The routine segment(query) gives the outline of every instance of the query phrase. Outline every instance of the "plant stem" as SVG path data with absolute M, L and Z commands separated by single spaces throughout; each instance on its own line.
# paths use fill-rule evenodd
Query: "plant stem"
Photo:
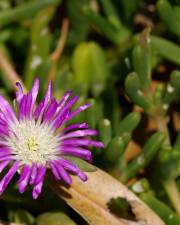
M 5 74 L 7 79 L 10 83 L 15 91 L 17 90 L 16 83 L 16 82 L 20 82 L 22 86 L 23 84 L 23 83 L 19 76 L 16 72 L 11 64 L 8 59 L 2 51 L 0 51 L 0 68 L 4 73 Z M 25 87 L 23 85 L 23 87 L 25 91 Z
M 141 192 L 140 197 L 147 205 L 148 203 L 149 207 L 155 211 L 167 225 L 175 225 L 180 224 L 180 216 L 173 212 L 173 210 L 168 206 L 164 203 L 159 200 L 152 195 L 152 193 L 148 192 L 144 193 L 142 193 Z
M 65 18 L 62 23 L 61 34 L 58 41 L 57 46 L 54 52 L 52 53 L 51 58 L 52 63 L 52 67 L 49 73 L 48 78 L 50 80 L 54 80 L 57 72 L 57 64 L 62 54 L 65 47 L 68 35 L 69 29 L 69 22 L 67 18 Z
M 158 130 L 159 131 L 163 132 L 166 136 L 166 138 L 165 143 L 169 145 L 170 144 L 170 140 L 169 133 L 167 125 L 168 121 L 168 117 L 164 116 L 156 116 L 155 119 L 157 124 Z
M 60 58 L 64 49 L 67 39 L 69 28 L 69 22 L 67 18 L 63 19 L 62 25 L 61 34 L 58 41 L 57 46 L 55 50 L 52 54 L 51 56 L 52 60 L 54 63 L 58 61 Z
M 180 215 L 180 193 L 175 180 L 171 179 L 164 181 L 162 181 L 163 186 L 174 208 L 179 215 Z M 163 116 L 159 116 L 155 117 L 156 123 L 157 121 L 158 130 L 164 132 L 166 136 L 165 144 L 170 144 L 170 140 L 169 133 L 167 125 L 168 119 L 167 117 L 162 115 Z
M 163 181 L 162 183 L 166 192 L 174 207 L 177 213 L 180 215 L 180 194 L 175 180 L 166 180 L 168 181 Z

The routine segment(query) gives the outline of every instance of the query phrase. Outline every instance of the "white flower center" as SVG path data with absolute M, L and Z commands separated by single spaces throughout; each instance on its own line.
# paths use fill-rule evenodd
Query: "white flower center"
M 60 152 L 60 143 L 59 143 L 57 135 L 55 135 L 51 128 L 48 124 L 44 123 L 41 124 L 32 119 L 33 120 L 29 120 L 25 119 L 27 120 L 20 121 L 16 124 L 12 124 L 11 127 L 11 134 L 6 138 L 6 142 L 5 144 L 10 148 L 16 159 L 23 163 L 29 164 L 30 165 L 35 162 L 38 164 L 46 164 L 47 161 L 53 160 L 57 159 L 57 156 Z

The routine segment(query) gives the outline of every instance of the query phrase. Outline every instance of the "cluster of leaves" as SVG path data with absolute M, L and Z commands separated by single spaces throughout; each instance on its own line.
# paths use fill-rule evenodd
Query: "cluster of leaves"
M 81 96 L 79 104 L 86 101 L 92 102 L 93 107 L 77 117 L 76 121 L 87 121 L 91 127 L 99 130 L 101 139 L 105 145 L 105 149 L 101 152 L 97 149 L 93 149 L 95 164 L 129 186 L 144 201 L 169 225 L 180 224 L 180 135 L 179 131 L 180 127 L 179 109 L 178 102 L 180 98 L 180 48 L 178 44 L 180 33 L 180 0 L 161 0 L 155 1 L 133 0 L 69 0 L 65 1 L 57 0 L 11 0 L 0 0 L 0 53 L 8 58 L 24 82 L 26 89 L 30 88 L 37 73 L 41 80 L 42 96 L 49 78 L 54 81 L 54 96 L 59 99 L 68 88 Z M 20 196 L 17 191 L 17 187 L 12 185 L 0 200 L 0 219 L 29 224 L 87 224 L 83 220 L 55 196 L 46 187 L 42 196 L 38 201 L 34 202 L 31 198 L 29 193 Z M 65 17 L 69 22 L 68 34 L 63 54 L 54 59 L 53 53 L 59 47 L 58 42 L 64 31 L 60 29 Z M 1 92 L 9 98 L 13 97 L 12 86 L 9 82 L 7 71 L 2 69 L 0 73 Z M 81 165 L 87 170 L 93 169 L 85 165 Z

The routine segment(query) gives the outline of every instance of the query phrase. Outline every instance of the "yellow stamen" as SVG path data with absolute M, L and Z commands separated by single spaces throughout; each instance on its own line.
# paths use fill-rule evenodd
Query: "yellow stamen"
M 29 138 L 27 141 L 27 145 L 29 150 L 33 151 L 37 151 L 39 147 L 39 146 L 36 139 L 34 138 Z

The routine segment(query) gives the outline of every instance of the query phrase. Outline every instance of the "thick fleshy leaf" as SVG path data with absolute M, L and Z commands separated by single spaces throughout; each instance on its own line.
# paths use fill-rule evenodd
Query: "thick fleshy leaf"
M 11 212 L 11 218 L 13 222 L 17 223 L 16 224 L 16 225 L 20 224 L 33 225 L 35 221 L 35 219 L 28 211 L 24 210 L 20 209 L 22 210 L 16 210 Z M 12 225 L 14 224 L 15 225 L 14 223 Z
M 50 213 L 46 213 L 42 214 L 37 218 L 36 223 L 38 225 L 76 225 L 76 223 L 72 220 L 65 214 L 62 212 L 48 212 Z
M 97 168 L 93 165 L 79 158 L 71 156 L 66 156 L 62 157 L 72 162 L 78 166 L 82 171 L 87 172 L 93 172 L 97 170 Z

